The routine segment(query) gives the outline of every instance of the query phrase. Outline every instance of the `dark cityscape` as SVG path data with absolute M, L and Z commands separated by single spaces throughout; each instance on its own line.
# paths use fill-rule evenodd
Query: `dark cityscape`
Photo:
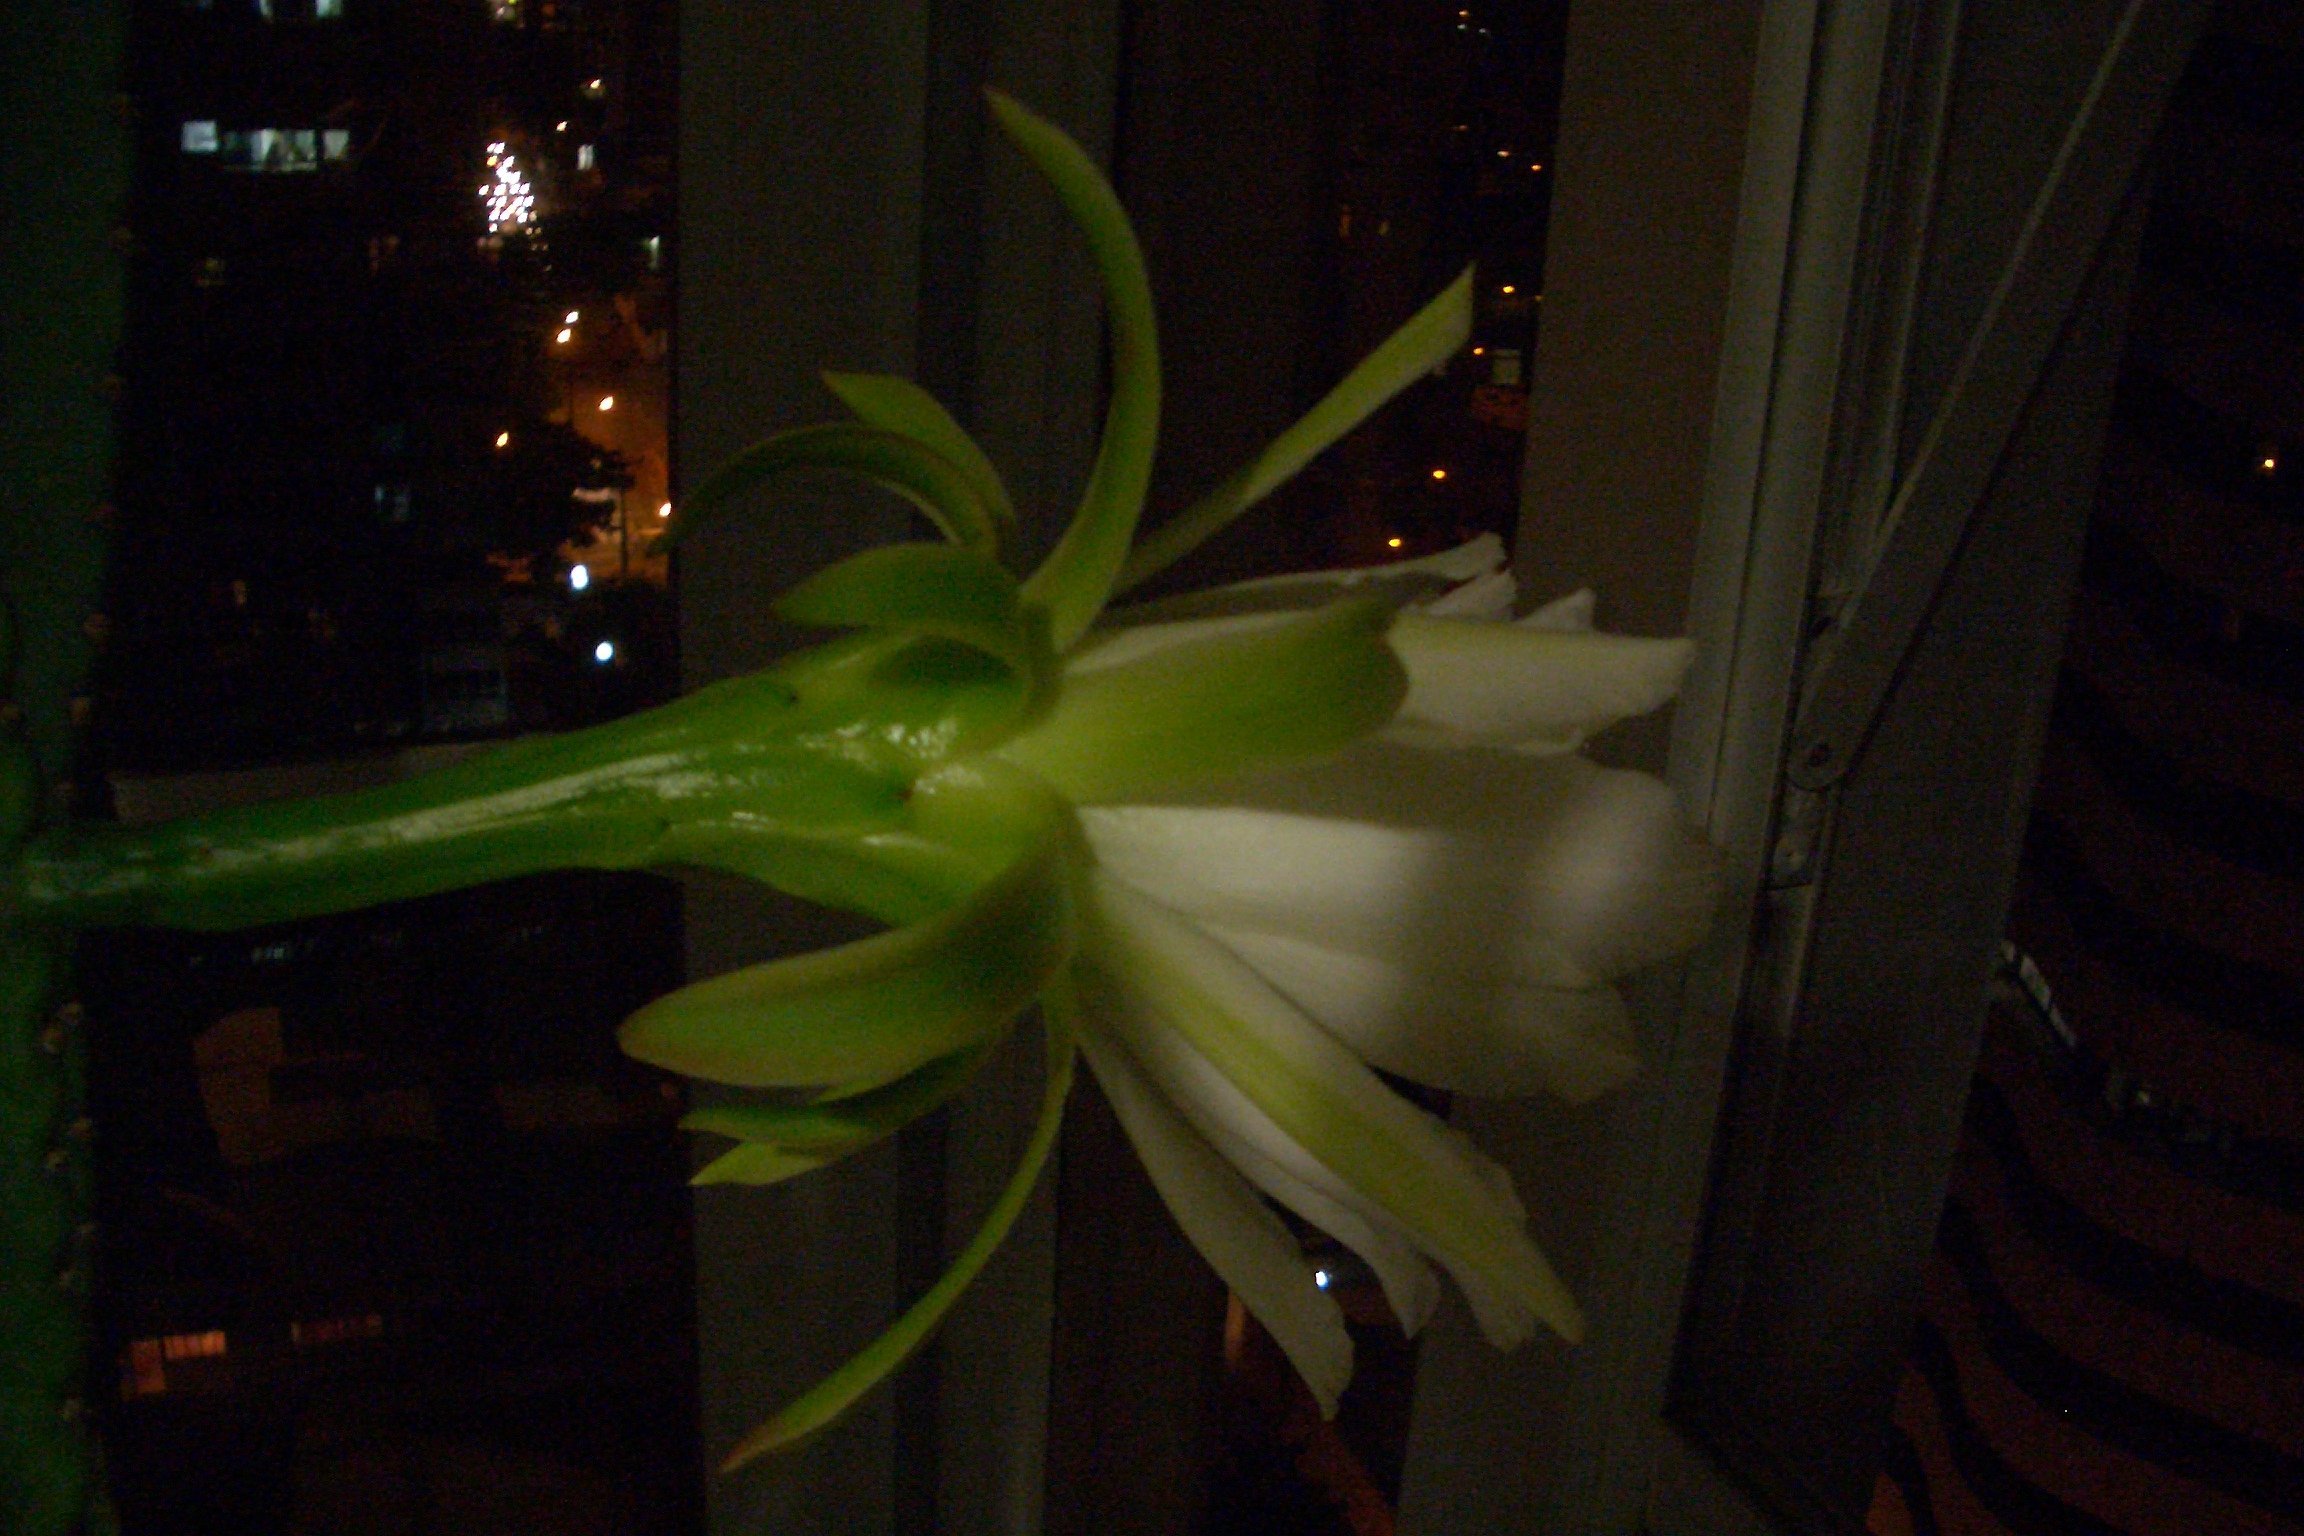
M 134 228 L 106 656 L 94 695 L 82 774 L 127 819 L 166 813 L 172 796 L 292 794 L 515 734 L 581 727 L 671 696 L 678 678 L 665 561 L 652 547 L 667 493 L 672 252 L 672 8 L 661 0 L 156 0 L 133 8 Z M 84 951 L 88 1010 L 102 1022 L 90 1105 L 109 1127 L 98 1182 L 107 1249 L 98 1348 L 119 1370 L 108 1426 L 116 1500 L 130 1532 L 693 1531 L 701 1515 L 681 1087 L 616 1052 L 613 1025 L 679 979 L 677 893 L 648 876 L 560 875 L 254 934 L 199 938 L 124 931 Z

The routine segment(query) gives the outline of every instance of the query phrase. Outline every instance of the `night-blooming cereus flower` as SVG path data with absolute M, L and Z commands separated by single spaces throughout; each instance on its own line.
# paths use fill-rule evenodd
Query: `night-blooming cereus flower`
M 1593 1097 L 1635 1070 L 1632 1031 L 1612 979 L 1690 946 L 1708 919 L 1717 878 L 1713 854 L 1686 829 L 1661 782 L 1568 755 L 1586 735 L 1668 699 L 1690 657 L 1685 643 L 1592 635 L 1585 593 L 1511 623 L 1500 545 L 1490 538 L 1423 563 L 1254 583 L 1162 606 L 1194 616 L 1093 632 L 1066 668 L 1067 684 L 1162 663 L 1196 671 L 1195 650 L 1381 585 L 1395 601 L 1435 582 L 1455 583 L 1395 611 L 1386 638 L 1406 671 L 1405 699 L 1382 730 L 1327 757 L 1166 790 L 1128 774 L 1124 750 L 1093 778 L 1069 784 L 1094 861 L 1090 922 L 1078 962 L 1087 1058 L 1178 1221 L 1294 1362 L 1329 1411 L 1350 1375 L 1351 1349 L 1336 1303 L 1308 1279 L 1298 1245 L 1257 1197 L 1269 1195 L 1361 1254 L 1411 1333 L 1438 1303 L 1434 1262 L 1450 1272 L 1489 1338 L 1504 1348 L 1527 1340 L 1538 1320 L 1573 1340 L 1583 1328 L 1575 1303 L 1528 1238 L 1507 1177 L 1461 1136 L 1385 1087 L 1369 1066 L 1439 1087 L 1480 1094 Z M 1029 731 L 1003 754 L 1034 761 Z
M 678 540 L 761 482 L 794 468 L 859 473 L 912 499 L 944 537 L 874 549 L 812 576 L 775 603 L 785 618 L 852 633 L 662 708 L 566 736 L 515 743 L 418 781 L 146 828 L 70 827 L 32 848 L 7 897 L 50 922 L 233 927 L 329 912 L 554 867 L 714 867 L 883 922 L 876 937 L 699 981 L 642 1008 L 620 1033 L 633 1056 L 741 1091 L 685 1121 L 733 1140 L 698 1182 L 775 1184 L 856 1152 L 951 1097 L 1036 1003 L 1048 1059 L 1039 1116 L 1017 1169 L 952 1268 L 879 1339 L 736 1446 L 729 1465 L 820 1431 L 925 1340 L 1014 1224 L 1053 1146 L 1078 1055 L 1085 1054 L 1178 1222 L 1332 1410 L 1352 1368 L 1344 1325 L 1267 1196 L 1364 1254 L 1411 1329 L 1431 1314 L 1445 1270 L 1498 1343 L 1582 1330 L 1576 1305 L 1530 1239 L 1508 1178 L 1460 1135 L 1386 1086 L 1375 1069 L 1462 1092 L 1592 1096 L 1633 1071 L 1632 1035 L 1612 980 L 1693 943 L 1712 903 L 1713 861 L 1654 779 L 1599 768 L 1574 753 L 1586 736 L 1670 698 L 1689 657 L 1684 643 L 1595 635 L 1585 594 L 1517 620 L 1496 540 L 1372 571 L 1293 575 L 1106 613 L 1109 600 L 1187 553 L 1467 341 L 1472 274 L 1459 278 L 1251 463 L 1139 543 L 1135 536 L 1156 440 L 1161 375 L 1143 259 L 1110 187 L 1076 145 L 1005 97 L 993 97 L 998 125 L 1047 178 L 1086 236 L 1111 309 L 1112 386 L 1101 442 L 1080 507 L 1050 555 L 1027 575 L 1013 568 L 1018 518 L 996 471 L 951 415 L 908 380 L 855 373 L 826 376 L 855 419 L 768 437 L 689 491 L 665 537 Z
M 1516 621 L 1498 540 L 1372 571 L 1284 577 L 1105 614 L 1109 597 L 1186 553 L 1467 339 L 1469 275 L 1415 318 L 1294 429 L 1201 502 L 1130 552 L 1154 436 L 1160 376 L 1139 254 L 1107 187 L 1067 140 L 997 98 L 1000 123 L 1051 180 L 1087 233 L 1113 306 L 1115 382 L 1103 443 L 1082 508 L 1047 563 L 996 602 L 992 575 L 1009 502 L 986 459 L 933 403 L 889 381 L 832 380 L 864 427 L 808 429 L 755 449 L 757 463 L 847 434 L 892 433 L 908 451 L 864 467 L 912 494 L 953 536 L 945 565 L 972 559 L 987 601 L 939 631 L 1005 663 L 1020 701 L 998 726 L 941 754 L 917 786 L 963 821 L 987 795 L 1026 833 L 955 884 L 959 903 L 870 944 L 941 943 L 926 996 L 945 988 L 944 1027 L 878 1031 L 900 1054 L 793 1065 L 796 1047 L 776 1053 L 776 1071 L 699 1060 L 696 1001 L 728 991 L 713 1027 L 739 1055 L 751 1049 L 743 976 L 704 983 L 635 1016 L 625 1036 L 635 1054 L 723 1080 L 834 1089 L 806 1104 L 699 1111 L 689 1123 L 740 1138 L 704 1179 L 768 1183 L 845 1154 L 955 1091 L 1026 997 L 1039 998 L 1050 1044 L 1049 1092 L 1025 1165 L 945 1280 L 862 1358 L 750 1437 L 734 1459 L 810 1432 L 921 1341 L 1014 1219 L 1052 1140 L 1073 1048 L 1084 1054 L 1178 1222 L 1333 1412 L 1352 1367 L 1343 1319 L 1265 1197 L 1319 1225 L 1367 1259 L 1409 1329 L 1430 1317 L 1445 1269 L 1498 1345 L 1522 1343 L 1541 1322 L 1573 1340 L 1583 1331 L 1577 1305 L 1530 1238 L 1507 1176 L 1457 1132 L 1388 1088 L 1373 1068 L 1459 1091 L 1590 1098 L 1634 1071 L 1633 1036 L 1613 979 L 1692 945 L 1711 910 L 1715 864 L 1655 779 L 1602 769 L 1573 753 L 1590 734 L 1671 698 L 1690 656 L 1686 643 L 1595 635 L 1585 593 Z M 921 586 L 879 606 L 881 622 L 944 612 L 945 597 Z M 817 584 L 901 555 L 882 550 L 809 583 L 784 609 L 819 607 Z M 942 491 L 917 464 L 932 457 L 954 472 Z M 688 499 L 685 516 L 724 499 L 715 485 Z

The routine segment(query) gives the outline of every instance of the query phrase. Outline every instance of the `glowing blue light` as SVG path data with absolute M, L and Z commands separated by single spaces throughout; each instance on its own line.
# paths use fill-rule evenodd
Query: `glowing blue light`
M 1324 1290 L 1330 1286 L 1332 1277 L 1329 1271 L 1325 1269 L 1316 1269 L 1314 1276 L 1316 1286 Z
M 576 563 L 569 572 L 569 585 L 573 591 L 581 592 L 587 589 L 591 581 L 591 573 L 586 565 Z
M 595 647 L 593 653 L 596 663 L 607 664 L 613 660 L 616 652 L 615 644 L 610 640 L 602 639 Z

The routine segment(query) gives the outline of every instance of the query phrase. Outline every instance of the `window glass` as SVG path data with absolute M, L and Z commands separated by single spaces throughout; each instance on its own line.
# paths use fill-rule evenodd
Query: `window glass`
M 145 0 L 131 8 L 130 82 L 138 139 L 107 648 L 85 754 L 120 817 L 137 820 L 390 778 L 513 735 L 584 727 L 669 696 L 678 675 L 656 510 L 664 504 L 669 266 L 641 243 L 672 226 L 670 0 L 564 0 L 547 28 L 517 5 L 345 5 L 342 0 Z M 95 933 L 82 948 L 96 1113 L 104 1125 L 102 1346 L 117 1366 L 106 1438 L 125 1531 L 457 1532 L 494 1529 L 693 1533 L 701 1524 L 682 1086 L 620 1055 L 614 1024 L 681 980 L 677 898 L 670 884 L 640 875 L 558 875 L 234 936 Z M 577 143 L 612 148 L 578 178 Z

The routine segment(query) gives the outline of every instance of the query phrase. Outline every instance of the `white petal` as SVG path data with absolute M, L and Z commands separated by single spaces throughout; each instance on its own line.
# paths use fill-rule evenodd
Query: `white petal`
M 1498 570 L 1479 576 L 1429 601 L 1410 605 L 1412 610 L 1429 616 L 1472 621 L 1498 622 L 1510 619 L 1512 607 L 1517 597 L 1517 584 L 1510 571 Z
M 1561 632 L 1582 632 L 1592 630 L 1597 597 L 1591 588 L 1583 588 L 1543 605 L 1516 621 L 1520 628 Z
M 1092 1028 L 1082 1033 L 1081 1047 L 1154 1184 L 1189 1239 L 1252 1314 L 1272 1333 L 1320 1404 L 1324 1416 L 1332 1416 L 1353 1369 L 1353 1346 L 1335 1301 L 1315 1285 L 1296 1240 L 1231 1167 L 1152 1089 L 1126 1054 Z
M 1483 989 L 1435 967 L 1412 968 L 1288 936 L 1211 926 L 1211 932 L 1312 1017 L 1374 1066 L 1435 1087 L 1485 1096 L 1514 1097 L 1549 1092 L 1579 1104 L 1619 1086 L 1638 1071 L 1637 1045 L 1622 1000 L 1612 987 L 1563 988 L 1512 982 Z
M 1389 636 L 1409 675 L 1409 694 L 1388 734 L 1394 739 L 1428 745 L 1489 745 L 1534 752 L 1567 752 L 1616 721 L 1653 711 L 1674 696 L 1693 654 L 1692 643 L 1681 639 L 1644 639 L 1537 627 L 1469 622 L 1404 612 L 1395 622 Z
M 1573 802 L 1547 824 L 1531 870 L 1532 919 L 1554 943 L 1598 975 L 1613 978 L 1688 951 L 1703 937 L 1718 903 L 1722 866 L 1720 855 L 1692 831 L 1679 812 L 1669 787 L 1657 777 L 1624 770 L 1594 769 Z
M 1293 1141 L 1374 1206 L 1451 1272 L 1527 1307 L 1572 1342 L 1583 1334 L 1582 1312 L 1527 1233 L 1516 1206 L 1502 1199 L 1443 1124 L 1387 1088 L 1352 1052 L 1300 1012 L 1230 951 L 1177 915 L 1100 873 L 1093 876 L 1088 964 L 1156 1010 L 1159 1021 L 1186 1041 Z
M 1459 1286 L 1485 1338 L 1496 1348 L 1510 1350 L 1534 1338 L 1537 1316 L 1521 1299 L 1485 1284 L 1479 1276 L 1456 1276 Z M 1445 1128 L 1474 1172 L 1522 1219 L 1526 1215 L 1506 1169 L 1477 1150 L 1462 1133 L 1449 1126 Z
M 1150 1001 L 1096 968 L 1092 960 L 1084 969 L 1083 1006 L 1124 1046 L 1135 1063 L 1202 1137 L 1259 1189 L 1344 1244 L 1370 1265 L 1405 1332 L 1413 1335 L 1429 1320 L 1439 1300 L 1436 1278 L 1411 1241 L 1382 1208 L 1324 1166 L 1275 1123 L 1181 1035 L 1164 1023 Z
M 1437 986 L 1469 987 L 1475 996 L 1496 997 L 1507 984 L 1585 988 L 1691 946 L 1704 932 L 1717 888 L 1718 858 L 1683 824 L 1662 781 L 1573 758 L 1538 759 L 1487 753 L 1446 754 L 1366 743 L 1331 762 L 1236 782 L 1186 803 L 1085 808 L 1081 820 L 1100 865 L 1167 905 L 1222 927 L 1288 937 L 1386 962 Z
M 1506 557 L 1502 539 L 1491 533 L 1433 555 L 1371 567 L 1329 569 L 1257 579 L 1107 611 L 1099 625 L 1117 627 L 1153 622 L 1319 607 L 1346 595 L 1391 595 L 1402 601 L 1428 596 L 1500 570 Z

